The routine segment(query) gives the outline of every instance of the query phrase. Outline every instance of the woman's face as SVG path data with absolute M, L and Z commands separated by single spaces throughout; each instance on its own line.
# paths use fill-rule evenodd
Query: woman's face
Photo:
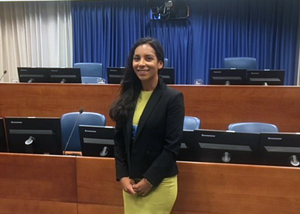
M 163 62 L 158 60 L 156 56 L 155 51 L 149 44 L 143 44 L 139 46 L 135 49 L 135 50 L 132 63 L 133 68 L 137 76 L 141 81 L 143 83 L 153 83 L 153 81 L 158 81 L 158 70 L 163 68 Z

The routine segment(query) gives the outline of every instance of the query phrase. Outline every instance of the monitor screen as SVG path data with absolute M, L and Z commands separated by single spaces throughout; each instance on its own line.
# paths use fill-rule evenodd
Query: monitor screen
M 196 133 L 192 130 L 184 130 L 179 153 L 177 157 L 177 160 L 184 161 L 197 161 L 195 150 L 195 142 L 194 133 Z
M 175 71 L 173 67 L 165 67 L 159 72 L 159 76 L 162 77 L 163 81 L 167 84 L 175 84 Z
M 123 67 L 108 67 L 107 70 L 108 83 L 111 84 L 120 84 L 124 78 L 125 70 L 127 68 Z M 174 68 L 170 67 L 165 67 L 167 68 L 164 68 L 160 71 L 159 76 L 161 76 L 166 84 L 174 84 L 175 80 L 174 73 Z
M 39 83 L 44 83 L 49 82 L 49 73 L 47 68 L 40 68 L 22 67 L 18 67 L 18 70 L 19 82 L 27 82 L 32 83 L 30 82 Z
M 283 70 L 275 70 L 265 69 L 263 70 L 247 70 L 247 83 L 250 85 L 283 85 L 284 83 L 285 71 Z
M 33 118 L 25 117 L 6 117 L 5 121 L 7 133 L 8 144 L 8 148 L 9 152 L 24 153 L 47 154 L 62 154 L 61 131 L 60 118 L 39 118 L 31 117 Z
M 7 144 L 5 132 L 4 123 L 3 118 L 0 118 L 0 152 L 7 152 Z
M 197 157 L 198 161 L 210 162 L 227 163 L 257 164 L 259 159 L 258 160 L 259 144 L 259 133 L 241 133 L 224 131 L 214 130 L 205 130 L 201 129 L 199 130 L 195 130 L 195 135 L 196 149 Z
M 289 166 L 300 167 L 300 133 L 261 133 L 260 142 L 260 155 L 261 163 L 268 165 L 274 165 Z
M 242 69 L 226 68 L 211 68 L 210 71 L 210 84 L 213 85 L 245 85 L 246 83 L 246 69 Z
M 80 68 L 53 68 L 31 67 L 18 67 L 19 82 L 38 83 L 81 83 L 81 77 Z
M 108 84 L 120 84 L 124 78 L 125 71 L 125 67 L 109 67 L 108 66 L 107 71 Z
M 81 73 L 80 68 L 49 68 L 49 72 L 50 80 L 51 83 L 81 83 Z
M 79 129 L 81 146 L 82 154 L 83 156 L 104 157 L 114 157 L 114 127 L 102 126 L 101 126 L 79 125 Z

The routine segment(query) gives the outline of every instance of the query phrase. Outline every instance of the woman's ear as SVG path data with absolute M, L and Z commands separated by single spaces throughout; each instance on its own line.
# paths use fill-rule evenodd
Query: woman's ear
M 164 65 L 162 61 L 159 61 L 158 64 L 158 68 L 159 70 L 163 68 L 163 64 Z

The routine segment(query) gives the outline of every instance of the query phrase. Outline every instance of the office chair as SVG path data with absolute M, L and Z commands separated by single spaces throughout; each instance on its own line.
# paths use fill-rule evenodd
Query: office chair
M 257 65 L 256 58 L 248 57 L 231 57 L 229 58 L 224 58 L 224 68 L 229 68 L 246 69 L 257 69 Z
M 82 83 L 98 83 L 99 79 L 103 77 L 102 64 L 103 63 L 89 63 L 85 62 L 87 63 L 75 63 L 74 66 L 76 68 L 80 68 L 81 72 L 81 75 Z
M 78 125 L 92 125 L 105 126 L 106 124 L 106 119 L 104 115 L 98 113 L 90 112 L 82 112 L 80 115 L 80 112 L 71 112 L 69 113 L 63 114 L 61 118 L 62 140 L 63 150 L 74 151 L 81 151 L 80 138 Z M 69 139 L 69 143 L 67 147 L 68 148 L 65 148 L 68 141 Z M 72 134 L 72 131 L 75 125 L 75 128 Z
M 168 58 L 164 58 L 164 67 L 171 67 L 169 66 L 169 62 Z
M 185 116 L 184 119 L 184 123 L 183 130 L 191 130 L 200 129 L 201 123 L 200 119 L 196 117 L 190 116 Z
M 277 132 L 279 131 L 276 125 L 267 123 L 253 122 L 242 122 L 240 123 L 233 123 L 228 126 L 228 130 L 230 131 L 241 132 L 253 133 L 267 132 Z

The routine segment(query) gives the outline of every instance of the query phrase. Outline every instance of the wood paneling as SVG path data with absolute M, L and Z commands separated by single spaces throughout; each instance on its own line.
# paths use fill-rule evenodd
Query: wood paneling
M 121 185 L 115 179 L 114 159 L 110 158 L 75 157 L 42 155 L 8 154 L 0 153 L 0 213 L 11 214 L 46 214 L 50 213 L 61 214 L 65 213 L 72 214 L 123 214 L 123 206 Z M 300 173 L 300 168 L 247 165 L 192 162 L 178 162 L 180 172 L 178 176 L 179 186 L 177 199 L 172 214 L 221 214 L 225 213 L 238 214 L 259 214 L 263 213 L 272 214 L 298 214 L 300 209 L 300 185 L 299 181 Z
M 284 213 L 295 214 L 299 212 L 300 206 L 300 185 L 298 181 L 300 174 L 300 169 L 296 168 L 248 165 L 205 163 L 179 162 L 179 173 L 178 177 L 179 185 L 178 197 L 175 205 L 172 214 L 193 214 L 200 213 L 221 214 L 225 213 L 238 214 L 257 214 L 266 213 L 279 214 Z M 121 187 L 115 180 L 114 160 L 110 159 L 77 157 L 77 163 L 79 212 L 81 214 L 88 214 L 105 213 L 104 210 L 108 213 L 116 214 L 121 213 L 122 202 Z
M 34 155 L 12 154 L 0 153 L 0 213 L 16 213 L 20 214 L 51 213 L 68 213 L 73 214 L 77 213 L 77 195 L 76 170 L 75 165 L 76 159 L 72 157 Z
M 300 112 L 298 107 L 300 106 L 300 87 L 294 86 L 221 86 L 203 85 L 199 86 L 187 85 L 174 85 L 173 87 L 183 92 L 185 97 L 186 115 L 196 116 L 201 119 L 202 128 L 207 129 L 215 129 L 226 130 L 230 123 L 251 121 L 272 123 L 277 125 L 280 131 L 291 132 L 300 132 Z M 2 83 L 0 89 L 1 96 L 0 103 L 0 116 L 44 116 L 55 116 L 59 117 L 66 112 L 78 111 L 82 107 L 87 111 L 92 111 L 101 113 L 106 116 L 108 125 L 114 125 L 113 121 L 109 118 L 108 113 L 112 102 L 118 96 L 119 90 L 119 85 L 66 84 L 48 84 Z

